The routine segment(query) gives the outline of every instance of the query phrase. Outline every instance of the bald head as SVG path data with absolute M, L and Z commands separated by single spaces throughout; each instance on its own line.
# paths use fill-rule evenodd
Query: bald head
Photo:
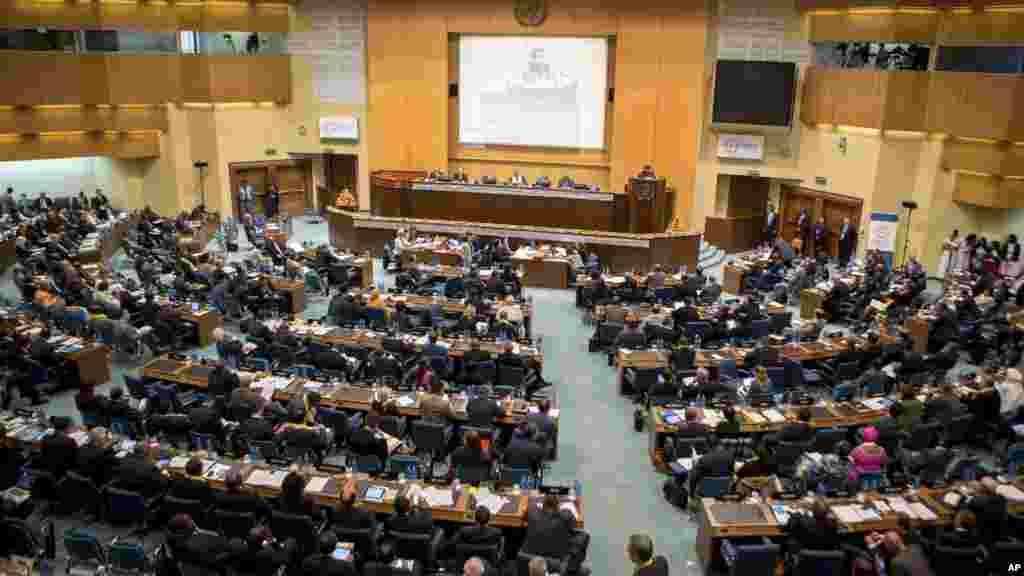
M 535 557 L 528 563 L 528 576 L 546 576 L 547 572 L 547 567 L 545 559 L 542 557 Z
M 484 565 L 481 559 L 477 557 L 471 557 L 464 563 L 463 576 L 482 576 L 484 572 Z

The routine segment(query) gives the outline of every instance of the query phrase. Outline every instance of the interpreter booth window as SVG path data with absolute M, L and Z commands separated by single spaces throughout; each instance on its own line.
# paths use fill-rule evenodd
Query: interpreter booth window
M 0 30 L 0 50 L 43 51 L 53 51 L 73 53 L 77 51 L 76 35 L 75 31 L 39 28 L 35 29 Z
M 177 53 L 176 33 L 172 32 L 156 32 L 140 31 L 88 30 L 84 32 L 86 52 L 156 53 Z
M 229 31 L 227 32 L 197 32 L 198 46 L 198 53 L 205 54 L 225 54 L 246 55 L 269 54 L 283 54 L 286 37 L 284 33 L 266 32 L 245 32 Z
M 944 46 L 939 48 L 937 56 L 936 69 L 942 71 L 999 74 L 1019 74 L 1024 73 L 1024 47 L 1020 46 Z
M 814 65 L 829 67 L 857 69 L 873 68 L 883 70 L 905 70 L 924 71 L 928 69 L 931 47 L 923 44 L 915 43 L 851 42 L 826 42 L 813 44 Z

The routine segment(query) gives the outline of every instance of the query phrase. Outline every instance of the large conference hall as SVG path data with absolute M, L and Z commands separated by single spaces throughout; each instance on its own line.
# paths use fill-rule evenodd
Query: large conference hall
M 306 575 L 703 576 L 958 576 L 1020 573 L 1024 555 L 1024 263 L 1024 4 L 1010 0 L 0 0 L 0 334 L 0 574 Z

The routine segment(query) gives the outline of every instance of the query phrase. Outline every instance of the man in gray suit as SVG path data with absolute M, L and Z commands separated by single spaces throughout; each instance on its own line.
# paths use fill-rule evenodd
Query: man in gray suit
M 255 194 L 253 186 L 244 178 L 241 182 L 238 194 L 238 199 L 240 211 L 243 213 L 253 213 Z

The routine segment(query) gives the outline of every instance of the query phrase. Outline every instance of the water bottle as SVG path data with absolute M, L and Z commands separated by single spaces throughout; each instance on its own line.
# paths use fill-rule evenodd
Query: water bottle
M 521 491 L 525 492 L 529 490 L 529 484 L 528 475 L 523 474 L 521 477 L 519 483 L 519 487 Z

